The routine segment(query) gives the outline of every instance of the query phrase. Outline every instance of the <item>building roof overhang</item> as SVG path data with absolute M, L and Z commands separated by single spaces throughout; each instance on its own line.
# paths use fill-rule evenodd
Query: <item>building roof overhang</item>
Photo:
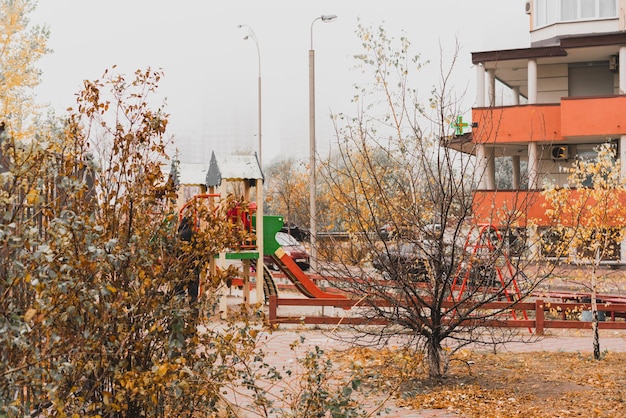
M 597 47 L 606 46 L 612 46 L 615 51 L 619 50 L 619 46 L 626 44 L 626 31 L 617 32 L 579 36 L 579 35 L 560 38 L 558 46 L 545 46 L 503 50 L 497 50 L 481 52 L 472 52 L 472 59 L 473 64 L 485 63 L 499 61 L 526 60 L 531 59 L 561 57 L 566 57 L 570 55 L 568 49 Z

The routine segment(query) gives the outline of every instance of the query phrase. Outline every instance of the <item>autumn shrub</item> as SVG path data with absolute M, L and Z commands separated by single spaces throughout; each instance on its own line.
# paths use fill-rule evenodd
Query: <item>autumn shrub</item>
M 5 262 L 0 270 L 0 318 L 3 372 L 0 378 L 0 409 L 11 416 L 31 411 L 54 416 L 155 416 L 174 413 L 180 417 L 195 410 L 214 411 L 222 401 L 221 385 L 241 378 L 231 365 L 245 363 L 254 339 L 241 324 L 198 334 L 197 324 L 212 316 L 215 308 L 214 290 L 229 277 L 205 277 L 208 261 L 223 248 L 234 247 L 239 238 L 227 220 L 227 204 L 212 212 L 198 206 L 196 213 L 204 225 L 188 243 L 177 238 L 178 215 L 172 205 L 175 190 L 163 173 L 163 164 L 167 162 L 165 133 L 168 119 L 162 108 L 152 109 L 148 104 L 162 74 L 151 69 L 136 72 L 130 80 L 106 71 L 103 80 L 87 81 L 77 100 L 77 105 L 60 129 L 24 141 L 7 128 L 2 150 L 7 162 L 2 184 L 2 222 L 0 226 L 0 251 Z M 189 288 L 199 276 L 206 294 L 196 302 L 189 297 Z M 228 336 L 238 334 L 235 345 Z

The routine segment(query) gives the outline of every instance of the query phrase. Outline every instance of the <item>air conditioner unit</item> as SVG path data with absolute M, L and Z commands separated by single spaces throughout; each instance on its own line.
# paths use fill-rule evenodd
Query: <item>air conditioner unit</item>
M 532 7 L 531 6 L 531 1 L 526 1 L 525 4 L 525 13 L 529 15 L 531 14 Z
M 569 157 L 569 147 L 566 145 L 560 145 L 558 146 L 553 146 L 551 149 L 551 155 L 553 160 L 567 160 Z

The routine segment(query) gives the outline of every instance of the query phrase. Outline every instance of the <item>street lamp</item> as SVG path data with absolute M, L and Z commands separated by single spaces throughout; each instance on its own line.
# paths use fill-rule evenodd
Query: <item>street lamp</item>
M 309 106 L 310 162 L 310 185 L 310 234 L 311 256 L 311 265 L 313 270 L 317 269 L 316 232 L 316 148 L 315 125 L 315 53 L 313 47 L 313 26 L 316 21 L 320 20 L 327 23 L 333 21 L 338 17 L 335 15 L 321 15 L 312 21 L 310 29 L 309 71 Z
M 251 38 L 254 42 L 256 47 L 257 52 L 258 64 L 258 130 L 258 153 L 259 165 L 263 164 L 262 163 L 262 123 L 261 88 L 262 84 L 261 77 L 261 59 L 259 46 L 257 38 L 252 28 L 249 25 L 241 24 L 237 27 L 241 28 L 245 28 L 248 30 L 248 34 L 242 39 L 247 40 Z
M 256 200 L 257 204 L 256 221 L 256 242 L 259 255 L 256 262 L 256 298 L 257 302 L 265 300 L 264 299 L 262 282 L 263 284 L 263 262 L 264 246 L 263 241 L 264 227 L 263 223 L 264 207 L 264 203 L 262 185 L 262 181 L 257 181 L 256 190 Z M 247 40 L 253 38 L 256 48 L 258 61 L 258 162 L 262 171 L 262 123 L 261 88 L 262 84 L 261 75 L 261 61 L 260 50 L 257 38 L 252 28 L 248 25 L 239 25 L 239 28 L 247 28 L 248 34 L 242 39 Z

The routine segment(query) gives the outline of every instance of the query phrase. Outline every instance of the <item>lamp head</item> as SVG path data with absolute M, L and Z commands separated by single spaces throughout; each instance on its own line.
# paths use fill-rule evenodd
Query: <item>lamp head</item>
M 323 22 L 331 22 L 337 19 L 337 15 L 323 15 L 320 17 Z

